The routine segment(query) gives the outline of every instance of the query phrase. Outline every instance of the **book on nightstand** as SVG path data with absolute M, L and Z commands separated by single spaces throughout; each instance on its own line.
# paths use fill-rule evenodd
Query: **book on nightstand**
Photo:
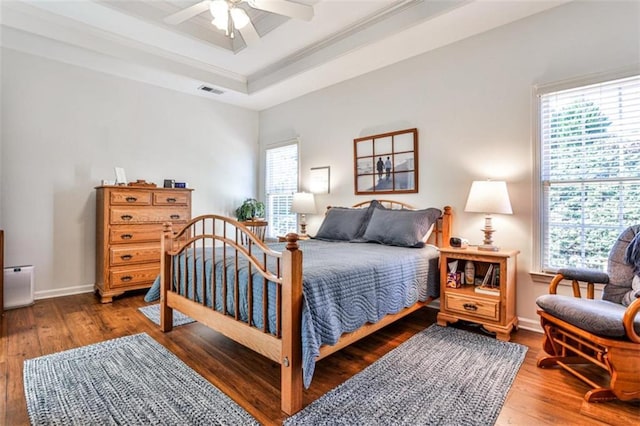
M 499 275 L 499 265 L 490 264 L 480 286 L 476 286 L 474 289 L 475 293 L 497 296 L 500 296 Z
M 500 290 L 501 289 L 497 288 L 479 286 L 474 288 L 475 293 L 490 295 L 495 296 L 499 296 L 500 294 Z

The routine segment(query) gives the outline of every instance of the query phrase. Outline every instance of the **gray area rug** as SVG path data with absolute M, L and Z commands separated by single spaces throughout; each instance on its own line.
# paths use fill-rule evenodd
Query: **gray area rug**
M 513 343 L 498 341 L 492 338 L 453 328 L 434 325 L 416 335 L 365 369 L 285 421 L 286 425 L 494 425 L 508 392 L 527 351 L 527 347 Z
M 138 308 L 146 317 L 156 324 L 160 325 L 160 304 L 154 304 Z M 173 326 L 179 326 L 195 322 L 193 319 L 174 309 L 173 314 Z
M 134 425 L 145 424 L 168 425 L 242 425 L 259 424 L 246 411 L 148 335 L 142 333 L 28 360 L 24 364 L 24 383 L 28 414 L 33 425 Z

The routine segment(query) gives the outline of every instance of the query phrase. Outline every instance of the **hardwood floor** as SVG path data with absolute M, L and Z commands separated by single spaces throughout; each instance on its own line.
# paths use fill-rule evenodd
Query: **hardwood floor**
M 264 425 L 279 425 L 286 416 L 279 410 L 279 366 L 268 360 L 197 323 L 176 327 L 172 332 L 164 334 L 136 309 L 144 304 L 142 292 L 114 299 L 113 304 L 101 304 L 92 293 L 37 301 L 32 307 L 6 311 L 2 323 L 2 336 L 0 342 L 0 425 L 29 425 L 24 396 L 22 373 L 23 360 L 135 333 L 146 332 L 183 360 L 187 364 L 236 401 Z M 613 402 L 584 405 L 582 398 L 587 389 L 586 385 L 562 370 L 539 370 L 535 364 L 541 345 L 541 335 L 521 329 L 513 335 L 513 341 L 530 347 L 497 421 L 497 425 L 534 425 L 550 424 L 573 425 L 611 425 L 640 424 L 640 403 Z M 303 393 L 305 406 L 375 361 L 380 357 L 435 321 L 436 310 L 423 309 L 319 362 L 311 388 Z

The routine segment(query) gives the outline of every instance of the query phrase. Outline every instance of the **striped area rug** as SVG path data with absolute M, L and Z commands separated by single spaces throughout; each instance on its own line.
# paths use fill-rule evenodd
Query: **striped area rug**
M 222 392 L 185 364 L 178 358 L 145 333 L 141 333 L 28 360 L 24 364 L 24 385 L 28 414 L 33 425 L 231 425 L 259 425 L 252 416 Z
M 285 421 L 284 425 L 368 425 L 494 425 L 513 381 L 523 361 L 528 347 L 519 344 L 499 341 L 492 338 L 453 328 L 433 325 L 416 335 L 362 371 L 309 405 Z
M 138 308 L 147 318 L 156 324 L 160 325 L 160 304 L 153 304 Z M 179 326 L 195 322 L 196 321 L 177 310 L 173 310 L 173 326 Z

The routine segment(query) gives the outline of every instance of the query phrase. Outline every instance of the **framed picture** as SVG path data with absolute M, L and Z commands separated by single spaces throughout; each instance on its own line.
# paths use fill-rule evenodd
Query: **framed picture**
M 126 185 L 127 183 L 125 172 L 124 168 L 119 167 L 115 167 L 114 169 L 116 177 L 115 185 Z
M 310 179 L 311 185 L 310 189 L 312 193 L 317 194 L 326 194 L 330 193 L 330 166 L 325 166 L 323 167 L 314 167 L 310 169 Z
M 354 161 L 355 195 L 399 193 L 418 193 L 418 145 L 417 128 L 404 130 L 354 139 Z

